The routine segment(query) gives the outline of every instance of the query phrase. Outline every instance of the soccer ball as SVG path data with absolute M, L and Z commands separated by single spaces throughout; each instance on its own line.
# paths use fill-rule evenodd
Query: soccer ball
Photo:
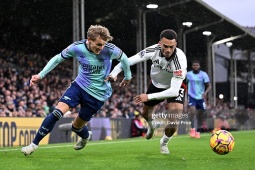
M 234 146 L 234 139 L 233 135 L 229 132 L 225 130 L 219 130 L 212 134 L 212 135 L 210 139 L 210 145 L 213 151 L 218 154 L 220 155 L 224 155 L 227 154 L 233 150 Z

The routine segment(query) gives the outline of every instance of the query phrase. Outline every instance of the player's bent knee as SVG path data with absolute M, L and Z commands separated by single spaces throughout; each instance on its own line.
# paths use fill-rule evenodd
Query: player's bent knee
M 63 117 L 63 112 L 62 111 L 58 109 L 54 109 L 52 113 L 52 115 L 53 115 L 59 119 Z

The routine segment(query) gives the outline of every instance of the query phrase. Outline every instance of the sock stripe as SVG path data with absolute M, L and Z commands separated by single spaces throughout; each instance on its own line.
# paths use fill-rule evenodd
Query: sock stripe
M 75 128 L 72 124 L 72 129 L 71 127 L 72 131 L 76 132 L 80 132 L 83 128 L 78 129 L 80 128 Z
M 59 119 L 62 118 L 63 114 L 61 110 L 57 109 L 56 109 L 51 113 L 54 115 Z

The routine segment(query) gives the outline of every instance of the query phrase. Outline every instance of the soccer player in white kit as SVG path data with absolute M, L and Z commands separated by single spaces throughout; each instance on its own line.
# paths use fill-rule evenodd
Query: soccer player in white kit
M 187 61 L 186 56 L 181 49 L 177 48 L 177 36 L 176 32 L 170 29 L 166 29 L 160 33 L 160 41 L 156 44 L 146 48 L 135 55 L 129 58 L 128 58 L 130 66 L 147 60 L 151 60 L 152 62 L 150 74 L 151 79 L 151 83 L 146 93 L 147 94 L 141 94 L 133 98 L 136 104 L 144 103 L 143 110 L 142 114 L 149 124 L 149 128 L 146 135 L 146 139 L 151 139 L 153 135 L 156 128 L 152 121 L 151 115 L 155 113 L 157 105 L 167 99 L 168 107 L 168 118 L 167 122 L 173 122 L 177 121 L 178 115 L 182 114 L 183 110 L 184 96 L 185 92 L 185 85 L 183 82 L 185 78 L 187 71 Z M 166 124 L 163 136 L 160 141 L 160 152 L 163 154 L 169 154 L 168 143 L 177 129 L 177 124 Z M 119 74 L 122 70 L 121 64 L 118 64 L 113 70 L 110 74 L 115 77 Z M 169 116 L 171 115 L 177 115 L 175 116 Z

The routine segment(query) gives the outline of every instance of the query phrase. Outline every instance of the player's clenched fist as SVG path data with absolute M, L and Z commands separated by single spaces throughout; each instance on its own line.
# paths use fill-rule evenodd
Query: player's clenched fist
M 148 95 L 146 94 L 141 94 L 139 95 L 134 97 L 134 100 L 136 104 L 143 103 L 143 102 L 147 102 L 148 100 Z
M 41 80 L 40 76 L 38 75 L 33 75 L 30 81 L 30 84 L 28 85 L 32 86 L 36 84 L 39 80 Z

